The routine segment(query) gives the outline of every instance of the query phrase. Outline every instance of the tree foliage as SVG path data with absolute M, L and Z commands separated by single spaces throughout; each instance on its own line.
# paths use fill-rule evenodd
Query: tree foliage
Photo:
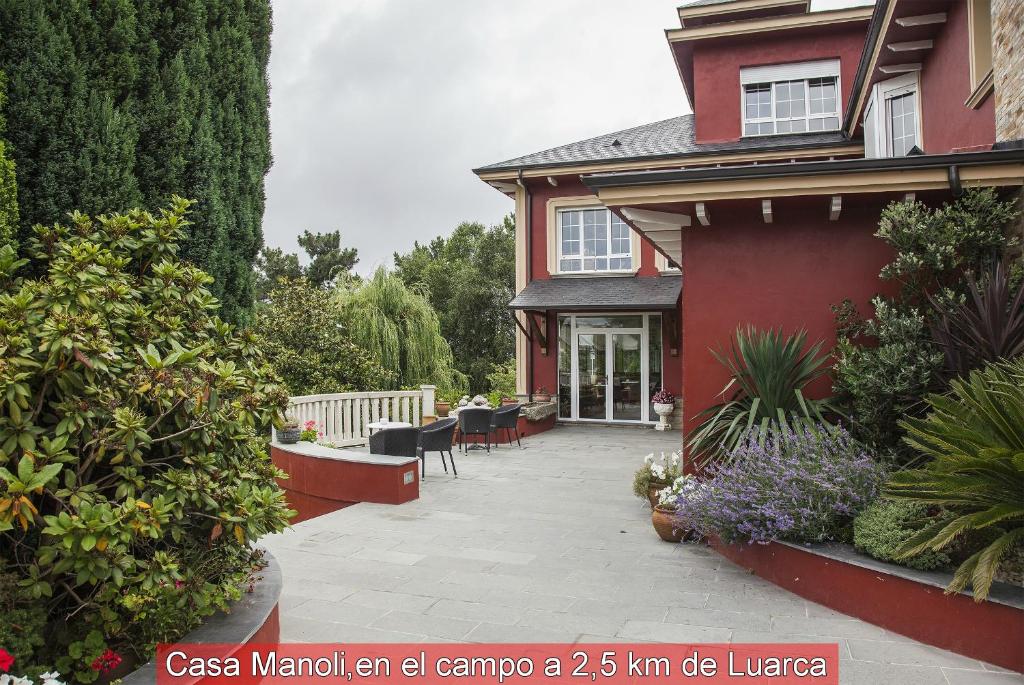
M 12 243 L 18 226 L 18 213 L 15 164 L 8 154 L 7 147 L 3 139 L 5 128 L 5 121 L 3 113 L 6 97 L 6 77 L 0 70 L 0 247 Z
M 144 658 L 156 641 L 172 641 L 240 593 L 239 584 L 254 567 L 250 542 L 285 527 L 289 511 L 274 478 L 284 476 L 270 462 L 263 448 L 271 422 L 280 421 L 287 398 L 251 333 L 237 334 L 217 316 L 219 303 L 207 289 L 212 277 L 178 258 L 178 247 L 188 233 L 187 201 L 175 197 L 172 206 L 155 215 L 137 210 L 91 218 L 75 211 L 68 223 L 36 228 L 20 260 L 9 246 L 0 249 L 0 557 L 8 562 L 2 571 L 16 576 L 22 595 L 47 608 L 43 639 L 18 664 L 54 668 L 82 683 L 98 677 L 88 665 L 107 647 Z
M 451 346 L 456 368 L 468 377 L 472 392 L 494 391 L 488 378 L 496 366 L 507 364 L 514 356 L 515 325 L 509 313 L 508 304 L 514 296 L 515 276 L 515 224 L 511 214 L 499 225 L 488 228 L 479 223 L 461 223 L 448 239 L 439 236 L 426 245 L 416 243 L 412 251 L 403 255 L 395 254 L 396 273 L 408 286 L 423 287 L 438 316 L 442 334 Z
M 466 378 L 454 368 L 451 348 L 441 333 L 438 317 L 427 298 L 420 290 L 406 286 L 401 278 L 381 267 L 366 281 L 352 279 L 340 285 L 332 292 L 343 312 L 342 324 L 346 333 L 354 343 L 367 352 L 385 368 L 397 371 L 397 387 L 413 387 L 422 384 L 432 384 L 444 389 L 463 389 Z
M 370 353 L 355 345 L 342 327 L 344 312 L 339 300 L 330 291 L 315 287 L 304 279 L 280 281 L 257 310 L 253 327 L 261 334 L 268 358 L 293 396 L 351 391 L 391 390 L 398 381 L 395 370 L 387 370 L 376 361 Z
M 184 0 L 172 3 L 155 0 L 75 2 L 60 0 L 12 0 L 0 4 L 0 67 L 9 79 L 9 98 L 2 110 L 7 119 L 9 151 L 17 165 L 20 242 L 30 238 L 32 225 L 47 223 L 76 209 L 91 213 L 165 204 L 173 193 L 197 199 L 198 212 L 181 247 L 181 256 L 215 277 L 212 290 L 223 302 L 222 313 L 228 321 L 242 319 L 253 298 L 253 262 L 262 244 L 263 180 L 271 162 L 269 134 L 267 66 L 271 23 L 269 0 Z
M 257 259 L 256 264 L 258 277 L 257 290 L 257 299 L 262 300 L 276 287 L 280 279 L 296 280 L 302 278 L 315 287 L 323 288 L 331 284 L 336 280 L 350 275 L 350 271 L 358 261 L 358 251 L 354 248 L 342 247 L 340 230 L 324 233 L 314 233 L 306 230 L 297 239 L 299 244 L 307 254 L 309 261 L 308 265 L 302 265 L 298 255 L 294 253 L 286 253 L 280 248 L 263 247 Z

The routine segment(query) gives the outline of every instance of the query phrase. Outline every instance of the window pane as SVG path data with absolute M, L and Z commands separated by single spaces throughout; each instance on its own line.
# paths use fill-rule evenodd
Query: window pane
M 839 128 L 839 117 L 828 117 L 823 120 L 825 130 L 831 130 Z
M 805 132 L 806 130 L 807 123 L 805 119 L 800 119 L 792 121 L 792 132 Z
M 751 124 L 749 123 L 744 125 L 744 135 L 757 135 L 759 132 L 759 128 L 758 124 Z
M 786 121 L 779 121 L 776 126 L 778 133 L 787 133 L 791 132 L 791 124 L 794 122 Z
M 581 270 L 581 260 L 577 259 L 561 259 L 559 266 L 559 270 L 563 272 L 572 272 Z

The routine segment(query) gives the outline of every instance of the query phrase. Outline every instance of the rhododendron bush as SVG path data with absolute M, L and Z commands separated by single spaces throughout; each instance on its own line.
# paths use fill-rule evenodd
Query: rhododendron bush
M 0 254 L 0 647 L 15 660 L 11 673 L 41 682 L 57 670 L 70 682 L 90 682 L 146 658 L 156 641 L 173 640 L 240 595 L 260 565 L 250 543 L 266 533 L 282 530 L 290 513 L 274 478 L 280 475 L 263 450 L 270 424 L 280 422 L 287 399 L 251 333 L 238 333 L 217 317 L 219 304 L 207 289 L 212 278 L 176 258 L 190 202 L 175 197 L 171 207 L 155 215 L 138 210 L 94 218 L 74 213 L 66 224 L 38 228 L 20 257 L 7 247 Z

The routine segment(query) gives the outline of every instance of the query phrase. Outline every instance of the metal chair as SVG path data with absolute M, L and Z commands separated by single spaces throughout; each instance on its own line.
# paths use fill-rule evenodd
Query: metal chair
M 420 429 L 413 427 L 398 427 L 382 429 L 370 436 L 369 440 L 370 454 L 410 457 L 418 457 L 417 450 Z
M 429 451 L 437 451 L 441 453 L 442 463 L 447 474 L 448 470 L 445 455 L 446 450 L 451 461 L 454 475 L 458 475 L 451 449 L 455 428 L 458 422 L 458 418 L 444 418 L 421 428 L 419 434 L 418 451 L 422 464 L 422 473 L 425 477 L 425 454 Z
M 509 432 L 510 428 L 514 432 L 518 446 L 521 448 L 520 438 L 518 432 L 518 421 L 521 405 L 517 404 L 505 406 L 494 411 L 491 425 L 491 429 L 496 435 L 495 445 L 498 443 L 498 431 L 504 429 L 509 446 L 511 446 L 511 436 Z
M 469 448 L 465 440 L 467 435 L 485 435 L 486 448 L 489 454 L 490 448 L 490 442 L 491 424 L 494 410 L 480 407 L 468 407 L 459 410 L 458 417 L 460 436 L 460 442 L 464 450 L 468 454 Z

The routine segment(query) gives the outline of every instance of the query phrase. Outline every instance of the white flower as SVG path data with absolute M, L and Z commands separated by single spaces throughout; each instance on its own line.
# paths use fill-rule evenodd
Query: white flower
M 651 453 L 644 457 L 644 463 L 649 464 L 653 463 L 654 457 L 653 453 Z
M 4 675 L 0 675 L 0 685 L 34 685 L 33 681 L 26 677 L 18 677 L 6 674 Z
M 653 475 L 660 479 L 665 477 L 665 468 L 660 464 L 654 463 L 656 464 L 652 464 L 651 469 Z
M 678 452 L 673 452 L 671 456 L 671 462 L 673 466 L 677 466 L 680 462 L 680 456 Z
M 42 681 L 41 685 L 65 685 L 65 683 L 59 679 L 61 674 L 57 672 L 48 672 L 40 674 L 40 677 Z

